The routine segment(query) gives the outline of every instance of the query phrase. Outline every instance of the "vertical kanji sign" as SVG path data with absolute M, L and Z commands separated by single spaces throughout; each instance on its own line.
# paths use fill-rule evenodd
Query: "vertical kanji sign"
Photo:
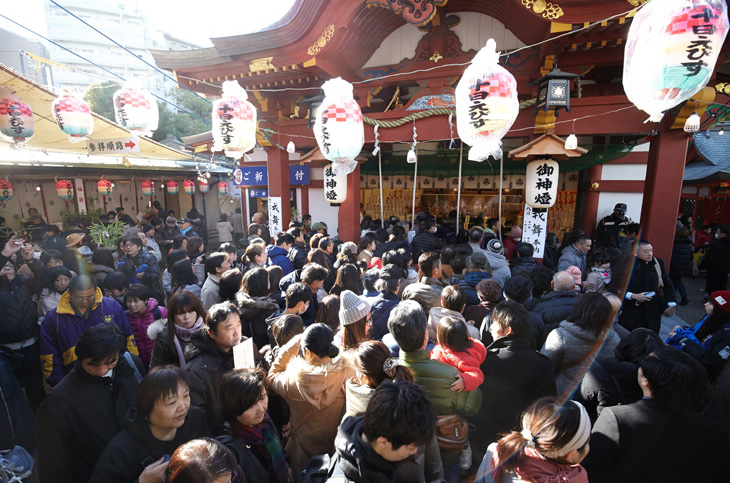
M 548 209 L 535 209 L 526 204 L 524 211 L 523 231 L 522 240 L 523 242 L 532 244 L 534 248 L 534 258 L 543 258 L 544 254 L 544 248 L 546 236 L 546 230 L 548 213 Z
M 268 207 L 269 225 L 270 233 L 273 235 L 282 231 L 282 218 L 281 197 L 268 197 Z
M 541 208 L 549 208 L 553 206 L 556 200 L 559 177 L 559 166 L 556 161 L 548 159 L 543 159 L 529 162 L 526 169 L 526 185 L 525 200 L 528 206 L 536 209 Z

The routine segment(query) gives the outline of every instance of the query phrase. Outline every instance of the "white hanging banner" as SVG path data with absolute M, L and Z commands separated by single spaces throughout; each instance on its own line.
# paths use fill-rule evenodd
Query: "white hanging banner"
M 268 199 L 268 206 L 269 228 L 271 235 L 273 236 L 277 233 L 282 232 L 282 218 L 281 197 L 271 197 L 271 195 Z
M 78 206 L 79 214 L 86 214 L 87 212 L 86 195 L 82 179 L 78 178 L 74 179 L 76 199 Z
M 523 242 L 532 244 L 534 248 L 534 258 L 543 258 L 544 254 L 544 248 L 546 236 L 546 230 L 548 214 L 548 209 L 534 209 L 526 204 L 524 210 L 523 232 L 522 239 Z

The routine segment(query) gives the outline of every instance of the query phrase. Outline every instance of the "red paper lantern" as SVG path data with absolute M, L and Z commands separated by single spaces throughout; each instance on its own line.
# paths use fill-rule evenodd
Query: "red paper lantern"
M 143 180 L 141 184 L 142 192 L 144 196 L 153 196 L 154 192 L 154 187 L 153 183 L 149 180 Z
M 207 180 L 204 179 L 199 181 L 199 185 L 200 191 L 201 193 L 205 193 L 209 192 L 209 184 Z
M 222 195 L 227 195 L 228 193 L 228 185 L 226 182 L 222 182 L 222 181 L 218 183 L 219 194 Z
M 72 95 L 64 94 L 55 99 L 52 104 L 52 110 L 53 116 L 61 130 L 68 135 L 71 142 L 78 142 L 82 141 L 93 132 L 94 124 L 93 118 L 90 112 L 89 105 L 82 99 Z
M 178 194 L 179 186 L 178 188 L 178 183 L 175 181 L 169 181 L 167 184 L 168 194 L 173 195 L 174 195 Z
M 97 182 L 97 188 L 100 195 L 107 196 L 111 195 L 112 191 L 112 183 L 108 180 L 103 179 Z
M 195 185 L 193 181 L 191 180 L 185 180 L 184 183 L 184 189 L 185 193 L 189 195 L 193 195 L 195 192 Z
M 14 193 L 13 187 L 11 182 L 4 180 L 0 180 L 0 202 L 4 202 L 11 199 Z
M 74 188 L 72 182 L 68 180 L 61 180 L 56 182 L 56 190 L 57 194 L 61 200 L 69 200 L 73 198 Z
M 16 144 L 21 144 L 27 142 L 34 134 L 34 121 L 32 111 L 30 107 L 4 88 L 0 88 L 0 137 L 8 140 Z

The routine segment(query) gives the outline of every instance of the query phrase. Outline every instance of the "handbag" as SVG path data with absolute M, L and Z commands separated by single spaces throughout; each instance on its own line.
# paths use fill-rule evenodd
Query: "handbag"
M 468 442 L 469 429 L 468 422 L 461 416 L 456 414 L 438 416 L 437 425 L 437 440 L 440 450 L 450 453 L 460 453 L 464 448 Z

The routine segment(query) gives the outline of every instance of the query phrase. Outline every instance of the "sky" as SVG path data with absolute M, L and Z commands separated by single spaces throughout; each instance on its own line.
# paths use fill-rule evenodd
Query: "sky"
M 237 35 L 257 31 L 277 21 L 291 8 L 294 0 L 121 0 L 91 0 L 97 2 L 105 2 L 114 5 L 125 5 L 125 9 L 132 9 L 135 5 L 149 15 L 152 29 L 157 29 L 197 44 L 203 47 L 210 46 L 209 38 Z M 10 0 L 0 0 L 0 13 L 30 28 L 43 35 L 47 33 L 43 8 L 44 0 L 25 0 L 21 2 L 14 2 Z M 0 27 L 33 38 L 29 33 L 0 18 Z M 64 6 L 84 2 L 56 0 L 58 4 Z

